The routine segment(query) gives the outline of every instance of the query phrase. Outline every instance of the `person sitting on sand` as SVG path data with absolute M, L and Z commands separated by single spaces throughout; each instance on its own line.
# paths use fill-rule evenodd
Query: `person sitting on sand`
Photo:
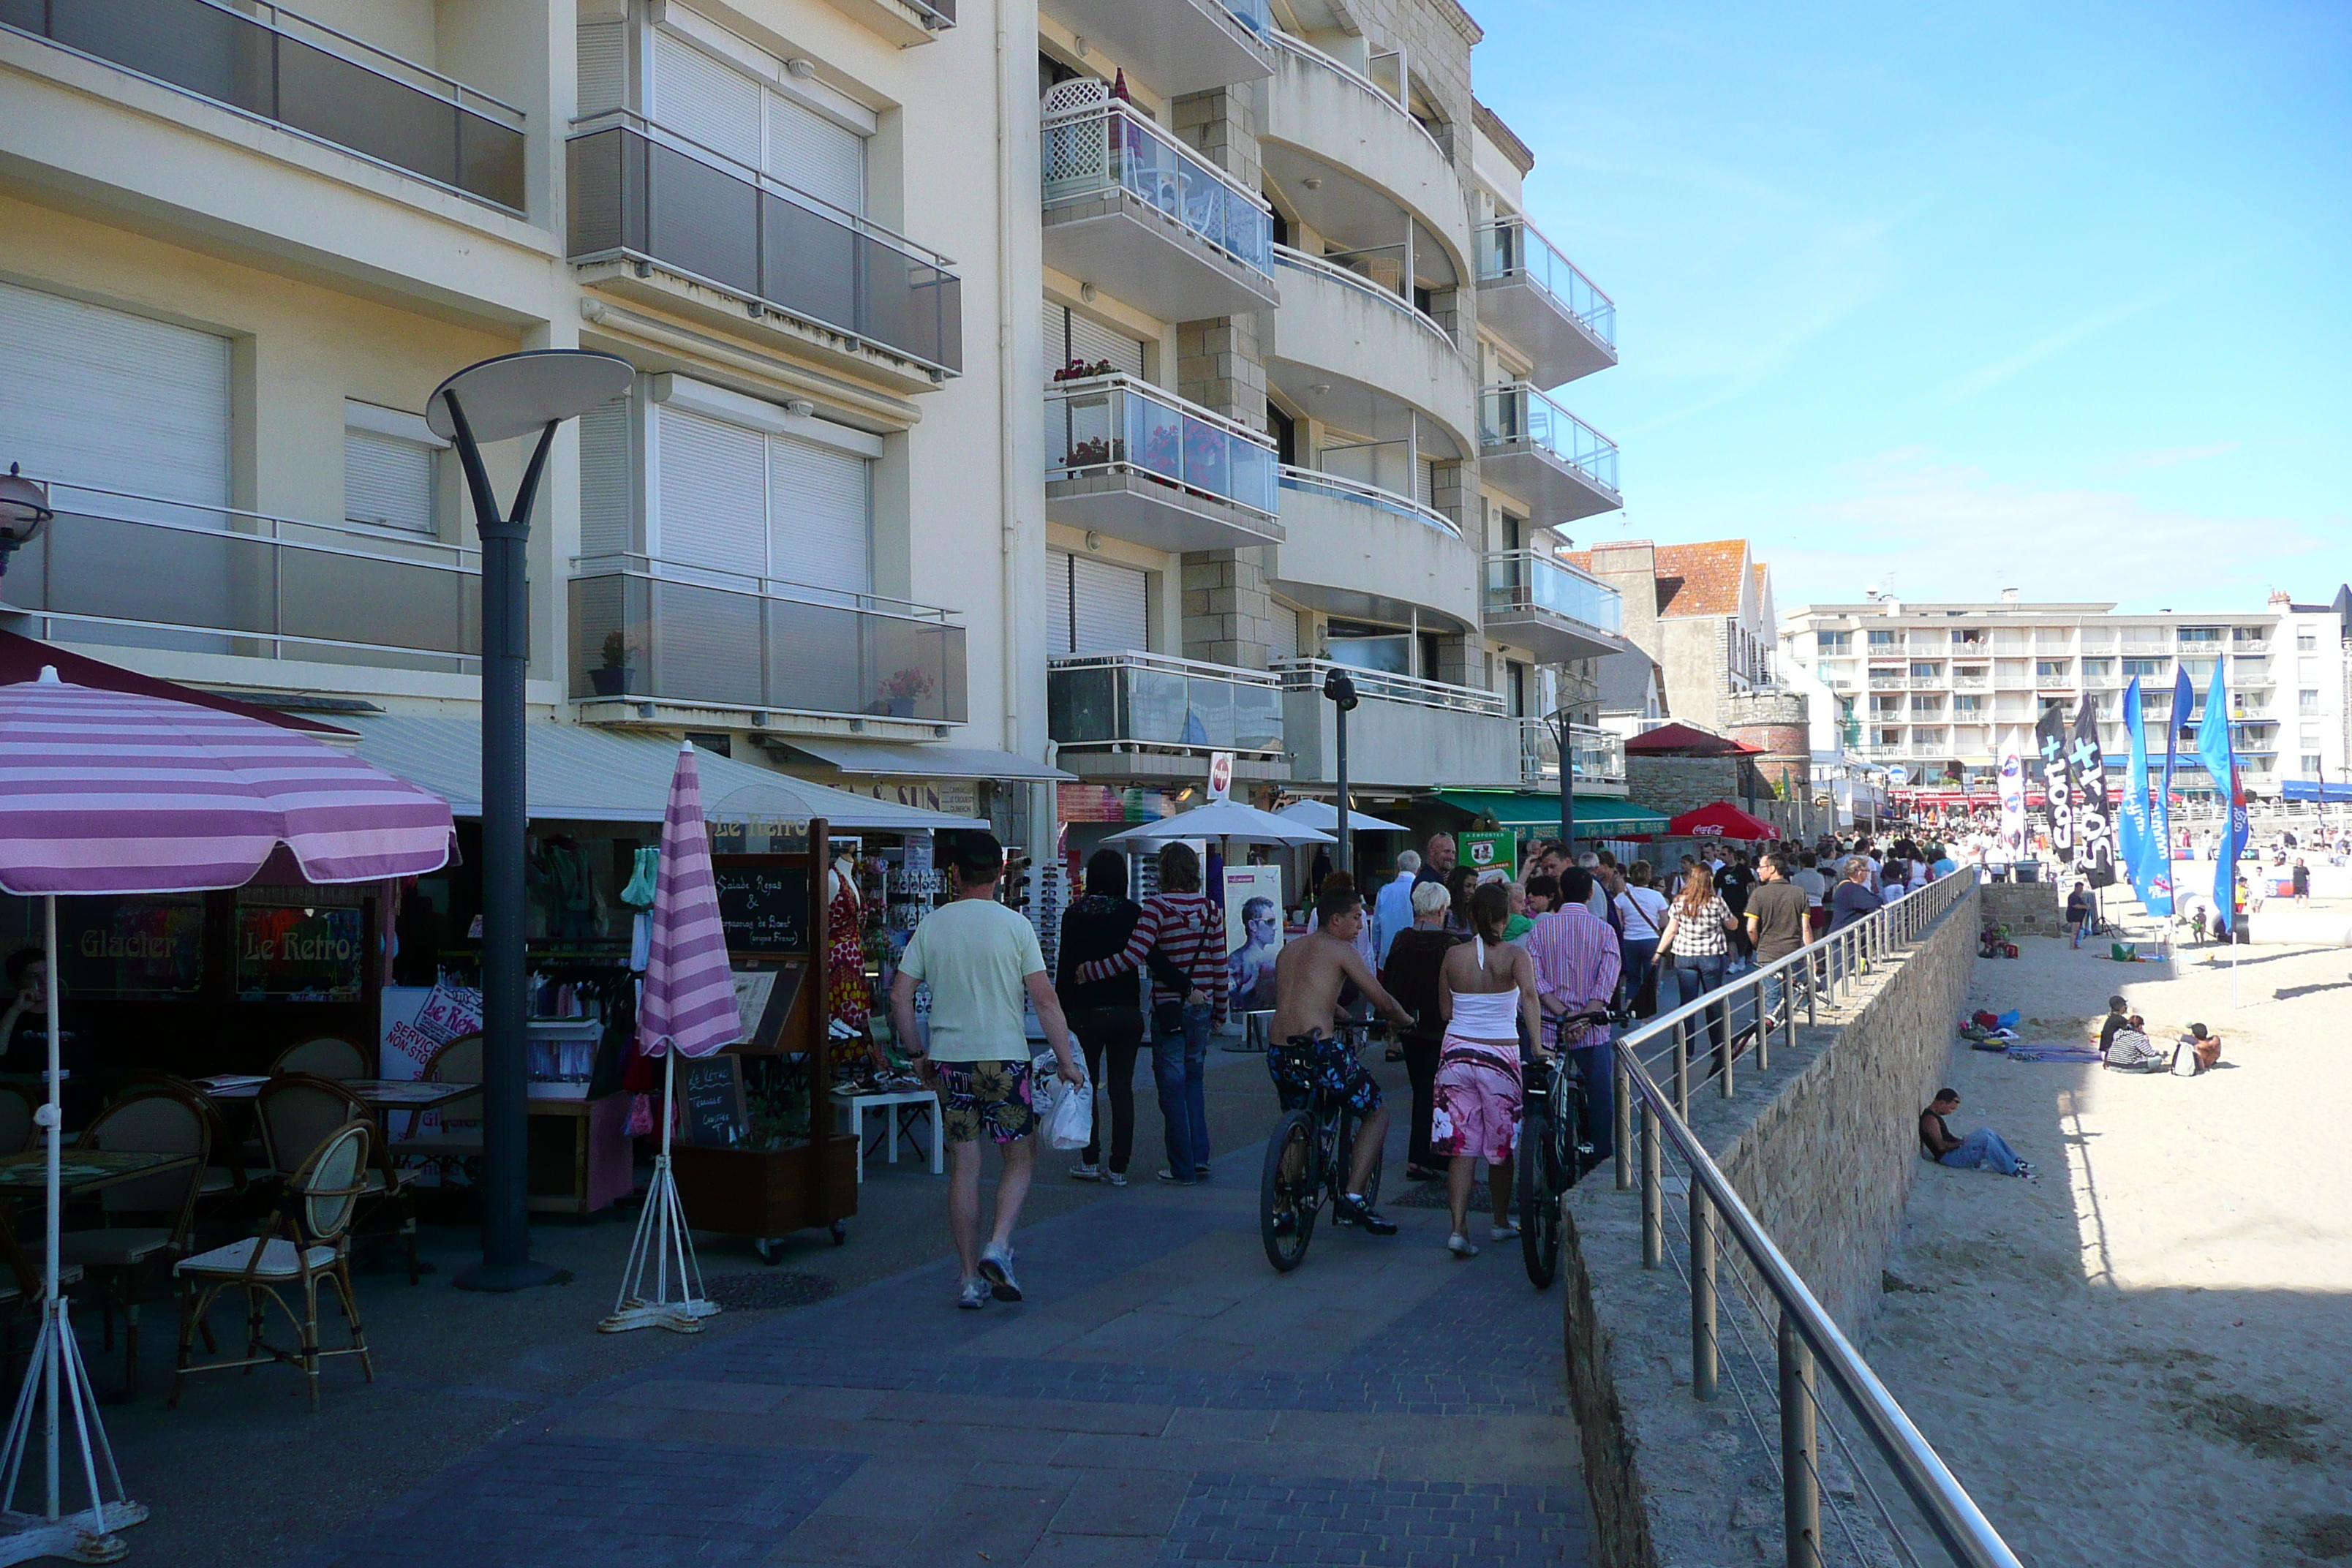
M 2102 1022 L 2100 1031 L 2100 1048 L 2103 1053 L 2109 1051 L 2116 1035 L 2127 1026 L 2135 1026 L 2127 1015 L 2127 1005 L 2125 998 L 2118 994 L 2108 997 L 2108 1013 Z
M 2193 1023 L 2179 1038 L 2177 1048 L 2186 1048 L 2193 1054 L 2194 1074 L 2201 1074 L 2210 1070 L 2219 1060 L 2221 1045 L 2221 1037 L 2210 1033 L 2202 1023 Z M 2179 1072 L 2177 1056 L 2169 1061 L 2172 1071 Z
M 1930 1105 L 1919 1114 L 1919 1134 L 1927 1157 L 1956 1169 L 1981 1169 L 1989 1167 L 2001 1174 L 2033 1180 L 2031 1166 L 2012 1151 L 1998 1133 L 1987 1128 L 1979 1128 L 1961 1139 L 1952 1135 L 1946 1119 L 1958 1109 L 1961 1098 L 1957 1090 L 1948 1087 L 1939 1089 Z
M 2123 1070 L 2141 1072 L 2168 1072 L 2171 1066 L 2171 1053 L 2156 1047 L 2146 1032 L 2144 1021 L 2138 1015 L 2131 1015 L 2109 1036 L 2105 1049 L 2105 1062 L 2108 1067 Z

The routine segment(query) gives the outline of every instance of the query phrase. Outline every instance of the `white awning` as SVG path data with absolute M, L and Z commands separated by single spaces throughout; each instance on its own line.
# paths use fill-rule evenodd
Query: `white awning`
M 986 748 L 828 738 L 771 740 L 771 745 L 798 752 L 844 773 L 862 775 L 1055 782 L 1076 782 L 1078 776 L 1011 752 Z
M 677 742 L 654 735 L 626 734 L 536 719 L 525 724 L 527 812 L 531 819 L 658 824 L 663 818 L 677 751 Z M 872 799 L 697 749 L 706 817 L 716 822 L 802 822 L 822 816 L 832 827 L 887 831 L 986 827 L 987 822 Z M 369 763 L 444 797 L 458 817 L 480 817 L 481 744 L 479 721 L 470 716 L 337 715 L 360 736 L 357 751 Z

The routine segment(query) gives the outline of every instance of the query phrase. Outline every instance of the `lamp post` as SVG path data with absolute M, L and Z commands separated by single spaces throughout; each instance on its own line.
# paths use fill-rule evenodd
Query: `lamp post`
M 1561 843 L 1571 857 L 1575 854 L 1575 809 L 1573 793 L 1574 764 L 1570 720 L 1567 709 L 1555 709 L 1547 720 L 1554 731 L 1559 752 L 1559 818 Z
M 1349 802 L 1348 765 L 1348 716 L 1360 701 L 1352 680 L 1341 668 L 1328 669 L 1322 689 L 1322 696 L 1335 705 L 1336 716 L 1335 766 L 1337 791 L 1335 833 L 1337 840 L 1337 869 L 1352 873 L 1352 858 L 1349 829 Z
M 471 365 L 445 380 L 427 401 L 427 425 L 457 448 L 466 478 L 481 543 L 482 692 L 483 1065 L 482 1258 L 452 1277 L 458 1289 L 504 1292 L 557 1281 L 562 1272 L 530 1259 L 526 1181 L 528 1112 L 524 939 L 526 805 L 523 700 L 529 644 L 526 545 L 530 519 L 556 429 L 563 421 L 626 395 L 635 373 L 618 356 L 577 350 L 545 350 L 503 355 Z M 480 444 L 538 434 L 509 513 L 500 508 L 479 452 Z

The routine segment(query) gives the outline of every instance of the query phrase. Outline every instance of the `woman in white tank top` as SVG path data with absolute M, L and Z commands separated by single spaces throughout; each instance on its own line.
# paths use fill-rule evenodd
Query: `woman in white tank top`
M 1500 1242 L 1518 1234 L 1510 1220 L 1513 1162 L 1517 1139 L 1522 1095 L 1519 1041 L 1541 1039 L 1534 961 L 1523 948 L 1501 942 L 1509 916 L 1507 893 L 1500 883 L 1490 882 L 1476 889 L 1469 900 L 1474 940 L 1447 953 L 1439 975 L 1439 1005 L 1447 1020 L 1433 1090 L 1432 1151 L 1448 1159 L 1452 1231 L 1447 1247 L 1459 1259 L 1477 1256 L 1467 1235 L 1471 1188 L 1477 1161 L 1488 1163 L 1494 1222 L 1489 1239 Z

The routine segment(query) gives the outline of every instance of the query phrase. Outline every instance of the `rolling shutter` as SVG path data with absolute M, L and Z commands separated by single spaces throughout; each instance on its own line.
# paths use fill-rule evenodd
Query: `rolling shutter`
M 435 531 L 434 503 L 435 451 L 432 446 L 348 425 L 345 431 L 345 521 L 429 534 Z
M 750 167 L 761 167 L 762 89 L 751 78 L 723 65 L 678 38 L 657 29 L 653 34 L 653 98 L 650 117 L 675 132 Z
M 767 125 L 766 171 L 788 184 L 861 217 L 865 215 L 866 145 L 865 137 L 773 92 L 765 93 Z
M 1289 659 L 1298 658 L 1299 613 L 1287 605 L 1275 600 L 1270 605 L 1269 658 L 1276 659 Z
M 23 288 L 0 283 L 0 431 L 6 432 L 7 458 L 37 477 L 209 506 L 226 506 L 230 499 L 230 344 L 226 338 Z M 197 520 L 175 508 L 163 514 L 183 522 Z
M 1075 359 L 1090 363 L 1108 361 L 1116 369 L 1141 381 L 1144 374 L 1144 342 L 1050 300 L 1044 305 L 1045 359 L 1049 375 Z
M 633 540 L 632 454 L 628 401 L 617 400 L 593 408 L 578 419 L 581 474 L 581 553 L 585 558 L 630 552 Z
M 1149 603 L 1149 574 L 1087 556 L 1072 554 L 1071 560 L 1071 651 L 1081 655 L 1142 651 L 1148 648 Z
M 769 437 L 771 573 L 775 576 L 818 588 L 861 595 L 871 587 L 870 511 L 870 464 L 862 457 L 784 435 Z
M 760 433 L 665 404 L 656 408 L 659 443 L 655 514 L 659 534 L 650 552 L 671 563 L 756 575 L 765 571 L 768 547 L 765 437 Z
M 1433 460 L 1423 458 L 1415 458 L 1412 478 L 1413 489 L 1412 499 L 1423 506 L 1433 508 L 1435 464 Z
M 597 22 L 580 25 L 577 30 L 577 89 L 578 112 L 583 118 L 626 107 L 625 80 L 625 22 Z
M 1048 658 L 1064 657 L 1071 654 L 1071 574 L 1070 557 L 1066 552 L 1048 550 L 1044 598 L 1045 602 Z

